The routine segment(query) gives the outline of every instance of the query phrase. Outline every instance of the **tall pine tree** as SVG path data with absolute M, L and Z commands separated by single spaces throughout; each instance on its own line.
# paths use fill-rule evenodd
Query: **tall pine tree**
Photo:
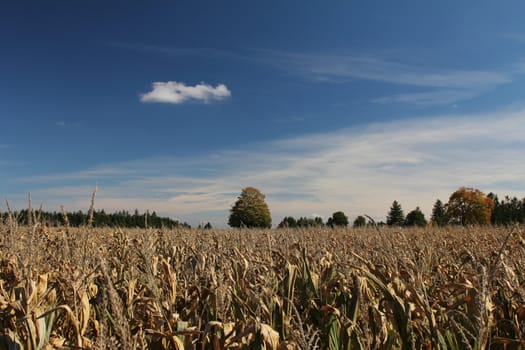
M 440 227 L 446 225 L 446 213 L 444 205 L 440 199 L 437 199 L 433 207 L 431 219 L 432 224 Z
M 403 226 L 405 221 L 405 219 L 403 211 L 401 205 L 396 201 L 394 201 L 387 216 L 387 225 L 390 226 Z

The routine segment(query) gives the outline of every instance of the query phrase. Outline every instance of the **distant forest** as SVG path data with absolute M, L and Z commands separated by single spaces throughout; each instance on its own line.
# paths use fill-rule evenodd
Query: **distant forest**
M 93 214 L 93 219 L 92 226 L 97 227 L 146 228 L 163 228 L 190 227 L 187 223 L 182 223 L 167 217 L 158 216 L 154 211 L 151 213 L 141 213 L 137 210 L 132 214 L 124 210 L 113 213 L 107 213 L 103 210 L 96 210 Z M 89 224 L 89 213 L 85 213 L 81 211 L 69 212 L 65 215 L 60 212 L 49 212 L 34 210 L 30 216 L 28 209 L 11 212 L 11 219 L 9 217 L 9 213 L 2 213 L 0 216 L 4 222 L 8 222 L 12 219 L 21 225 L 27 225 L 36 222 L 42 223 L 50 227 L 64 226 L 79 227 Z
M 506 196 L 502 199 L 492 192 L 487 195 L 476 189 L 462 187 L 454 193 L 447 204 L 438 199 L 434 205 L 430 221 L 433 225 L 440 226 L 451 224 L 457 225 L 480 224 L 504 225 L 525 224 L 525 198 L 520 199 L 516 197 Z M 188 223 L 157 215 L 155 211 L 151 212 L 140 213 L 136 208 L 132 215 L 127 209 L 108 214 L 103 210 L 95 210 L 90 221 L 90 213 L 79 210 L 65 213 L 23 209 L 15 211 L 0 212 L 0 223 L 11 223 L 21 225 L 30 225 L 38 223 L 51 227 L 67 226 L 74 227 L 90 226 L 97 227 L 144 228 L 165 228 L 170 229 L 179 227 L 192 228 Z M 293 228 L 331 226 L 345 226 L 349 224 L 348 217 L 340 211 L 333 214 L 326 223 L 319 217 L 312 218 L 304 217 L 297 219 L 288 215 L 278 224 L 276 228 Z M 405 216 L 399 203 L 394 201 L 388 213 L 386 222 L 380 221 L 377 225 L 402 226 L 426 226 L 428 221 L 418 207 Z M 358 227 L 372 224 L 361 214 L 354 221 L 353 226 Z M 211 229 L 212 225 L 208 223 L 204 225 L 199 225 L 198 229 Z M 457 194 L 457 198 L 452 198 Z

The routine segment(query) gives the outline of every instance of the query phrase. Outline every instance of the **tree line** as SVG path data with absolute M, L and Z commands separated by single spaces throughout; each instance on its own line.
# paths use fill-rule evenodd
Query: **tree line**
M 386 221 L 374 222 L 371 218 L 364 215 L 357 216 L 353 222 L 352 227 L 360 227 L 368 225 L 411 226 L 425 226 L 430 224 L 434 226 L 457 225 L 509 225 L 518 223 L 525 224 L 525 198 L 521 199 L 514 197 L 506 196 L 502 199 L 492 192 L 486 195 L 481 191 L 473 188 L 462 187 L 451 194 L 447 203 L 437 199 L 433 207 L 431 217 L 428 222 L 423 212 L 417 207 L 405 215 L 400 203 L 395 200 L 387 213 Z M 50 226 L 64 226 L 78 227 L 88 225 L 96 227 L 159 228 L 192 227 L 168 217 L 160 217 L 154 212 L 141 213 L 137 210 L 132 214 L 125 210 L 107 214 L 104 210 L 94 210 L 92 214 L 81 211 L 69 212 L 48 212 L 40 210 L 36 211 L 24 209 L 19 211 L 0 213 L 0 222 L 13 222 L 22 225 L 27 225 L 37 222 Z M 228 224 L 232 227 L 270 228 L 272 224 L 271 214 L 268 206 L 265 201 L 265 195 L 252 186 L 243 189 L 238 199 L 230 210 Z M 336 211 L 325 223 L 321 217 L 304 217 L 295 218 L 291 216 L 285 216 L 277 226 L 279 228 L 302 228 L 326 226 L 335 227 L 348 227 L 350 222 L 344 211 Z M 199 225 L 199 229 L 209 229 L 213 227 L 208 222 L 205 226 Z
M 400 203 L 395 200 L 387 213 L 386 221 L 374 222 L 371 218 L 360 215 L 353 222 L 353 227 L 359 227 L 370 225 L 407 226 L 423 226 L 430 225 L 434 226 L 457 225 L 509 225 L 518 223 L 525 224 L 525 198 L 520 200 L 516 197 L 505 196 L 501 201 L 493 192 L 486 195 L 481 191 L 475 188 L 461 187 L 450 195 L 447 204 L 437 199 L 433 207 L 429 222 L 418 206 L 405 215 Z M 267 228 L 271 227 L 271 216 L 268 206 L 265 201 L 265 196 L 258 189 L 251 187 L 243 189 L 237 201 L 231 209 L 228 223 L 232 227 L 254 227 Z M 321 217 L 308 218 L 304 217 L 295 218 L 291 216 L 284 217 L 277 227 L 282 228 L 301 228 L 325 226 L 336 227 L 347 227 L 350 223 L 348 218 L 343 211 L 336 211 L 325 223 Z
M 438 198 L 433 206 L 430 221 L 427 221 L 424 215 L 418 207 L 404 216 L 403 210 L 400 204 L 396 201 L 393 202 L 388 213 L 386 224 L 390 226 L 424 226 L 429 224 L 433 226 L 460 225 L 500 225 L 505 226 L 515 224 L 525 224 L 525 198 L 520 200 L 516 197 L 505 196 L 504 200 L 500 200 L 497 195 L 491 192 L 487 196 L 481 191 L 477 189 L 465 187 L 461 187 L 450 195 L 448 202 L 444 203 Z
M 162 217 L 157 215 L 155 211 L 142 213 L 137 210 L 132 214 L 125 210 L 118 211 L 113 213 L 107 213 L 103 210 L 93 210 L 92 226 L 97 227 L 147 228 L 162 228 L 191 227 L 186 223 L 181 223 L 168 217 Z M 0 217 L 4 223 L 12 220 L 20 225 L 28 225 L 32 223 L 38 222 L 50 227 L 66 226 L 77 227 L 88 225 L 90 215 L 80 210 L 78 211 L 64 213 L 55 211 L 51 212 L 43 211 L 31 211 L 24 209 L 22 210 L 2 213 Z

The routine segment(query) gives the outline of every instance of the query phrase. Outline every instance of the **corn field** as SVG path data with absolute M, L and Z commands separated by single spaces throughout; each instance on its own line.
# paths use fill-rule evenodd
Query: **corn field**
M 0 226 L 0 349 L 333 349 L 520 349 L 525 347 L 525 234 L 518 228 L 451 228 L 391 229 L 385 228 L 284 230 L 117 230 L 67 227 L 50 229 L 37 224 L 28 228 L 6 224 Z

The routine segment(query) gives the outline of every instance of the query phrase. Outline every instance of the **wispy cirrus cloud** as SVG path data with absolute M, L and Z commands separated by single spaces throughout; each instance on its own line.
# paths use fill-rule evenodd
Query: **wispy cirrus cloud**
M 508 33 L 501 36 L 503 37 L 501 38 L 513 41 L 520 44 L 525 44 L 525 35 L 522 33 Z
M 231 91 L 223 84 L 219 84 L 214 87 L 210 85 L 202 83 L 192 86 L 187 86 L 185 83 L 173 81 L 169 81 L 165 82 L 153 82 L 152 91 L 140 95 L 140 100 L 143 102 L 168 103 L 175 104 L 180 104 L 192 100 L 208 102 L 212 100 L 222 100 L 231 96 Z
M 518 74 L 524 74 L 523 62 L 509 62 L 507 69 L 453 69 L 429 63 L 421 64 L 413 63 L 406 57 L 392 57 L 388 55 L 362 52 L 340 53 L 318 53 L 263 49 L 244 49 L 184 48 L 166 46 L 122 43 L 109 43 L 113 47 L 170 56 L 194 56 L 214 59 L 231 60 L 268 66 L 286 73 L 296 75 L 315 82 L 347 83 L 356 80 L 373 81 L 398 86 L 415 89 L 411 92 L 398 93 L 374 98 L 370 102 L 385 104 L 390 103 L 399 103 L 425 105 L 451 104 L 460 101 L 474 98 L 505 84 L 511 83 Z M 507 37 L 517 41 L 522 40 L 524 36 L 514 35 Z
M 259 187 L 266 194 L 275 225 L 286 215 L 301 216 L 317 213 L 325 217 L 338 210 L 342 210 L 352 217 L 366 213 L 382 221 L 393 200 L 398 200 L 407 212 L 419 205 L 428 216 L 437 197 L 446 201 L 451 192 L 461 186 L 471 186 L 503 195 L 525 196 L 525 165 L 523 161 L 525 125 L 525 110 L 514 110 L 475 115 L 452 115 L 375 124 L 357 129 L 346 129 L 335 132 L 314 134 L 251 145 L 244 145 L 243 150 L 221 150 L 189 157 L 157 157 L 107 165 L 70 174 L 60 174 L 44 177 L 26 177 L 18 180 L 30 188 L 34 186 L 41 189 L 31 191 L 35 202 L 42 201 L 52 208 L 64 205 L 71 210 L 87 208 L 94 183 L 98 181 L 97 207 L 111 211 L 125 209 L 153 210 L 194 224 L 208 220 L 215 226 L 225 226 L 229 209 L 244 186 Z
M 398 94 L 382 97 L 372 100 L 372 102 L 380 104 L 399 103 L 409 103 L 417 105 L 437 105 L 452 104 L 459 101 L 476 97 L 481 92 L 474 89 L 471 90 L 467 89 L 460 90 L 448 89 L 438 89 L 428 91 Z
M 361 54 L 319 54 L 266 50 L 255 50 L 258 54 L 255 60 L 304 77 L 315 81 L 344 83 L 354 80 L 365 80 L 417 89 L 412 92 L 381 97 L 371 100 L 376 103 L 412 103 L 422 105 L 448 104 L 478 96 L 499 86 L 512 82 L 515 75 L 522 72 L 516 69 L 510 69 L 506 71 L 453 69 L 406 63 L 399 59 L 395 60 L 377 55 Z
M 510 82 L 511 78 L 508 73 L 478 70 L 462 70 L 438 68 L 427 66 L 396 62 L 379 56 L 347 54 L 325 54 L 293 53 L 263 50 L 260 55 L 265 59 L 275 60 L 275 63 L 287 68 L 295 67 L 294 70 L 305 74 L 309 74 L 314 78 L 323 77 L 327 79 L 359 79 L 379 81 L 394 84 L 438 88 L 456 88 L 489 87 Z
M 384 55 L 361 53 L 317 53 L 284 51 L 261 49 L 223 50 L 207 48 L 178 48 L 162 46 L 119 44 L 113 43 L 114 47 L 150 52 L 157 54 L 176 56 L 193 56 L 242 61 L 263 65 L 270 66 L 287 74 L 293 74 L 317 82 L 345 83 L 357 80 L 371 81 L 409 88 L 413 88 L 414 92 L 394 93 L 372 99 L 373 103 L 406 103 L 424 105 L 450 104 L 460 101 L 474 98 L 502 85 L 512 82 L 517 74 L 523 74 L 523 69 L 515 69 L 522 64 L 509 62 L 509 69 L 495 70 L 453 69 L 425 64 L 418 64 L 410 63 L 402 57 L 393 58 Z M 171 99 L 177 101 L 177 97 Z
M 178 47 L 163 45 L 157 45 L 125 42 L 111 41 L 104 43 L 111 48 L 122 49 L 142 53 L 150 53 L 167 56 L 176 57 L 187 56 L 194 57 L 196 56 L 203 57 L 244 59 L 246 57 L 242 54 L 238 54 L 231 50 L 219 49 L 207 47 L 195 47 L 191 48 L 187 47 Z

